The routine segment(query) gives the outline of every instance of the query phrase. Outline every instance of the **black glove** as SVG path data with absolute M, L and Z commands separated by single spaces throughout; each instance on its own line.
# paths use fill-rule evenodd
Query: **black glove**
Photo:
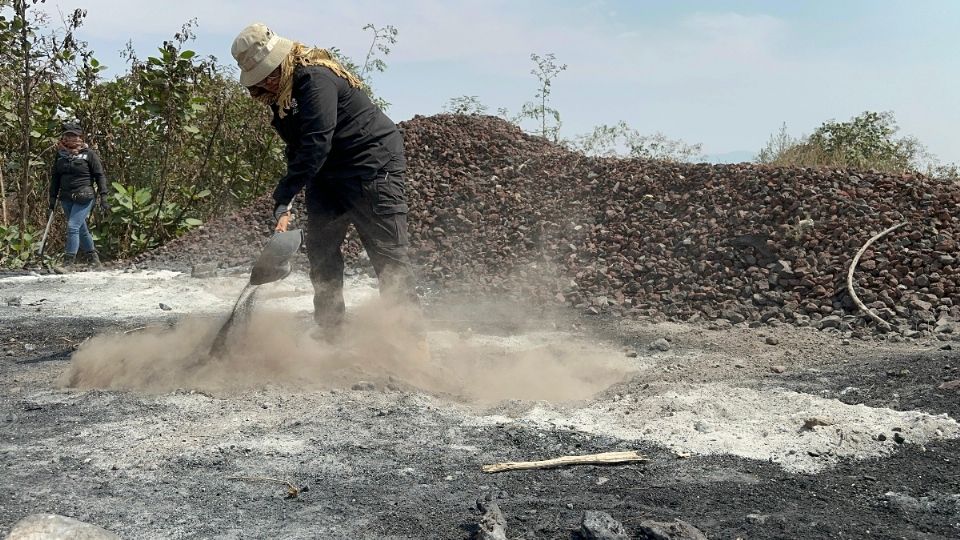
M 276 204 L 274 210 L 274 220 L 279 221 L 282 216 L 290 211 L 291 207 L 290 203 L 285 204 Z
M 49 200 L 49 209 L 51 212 L 55 210 L 57 203 L 58 199 L 55 197 L 51 197 Z
M 107 213 L 109 212 L 111 208 L 105 197 L 100 197 L 99 200 L 99 208 L 102 213 Z

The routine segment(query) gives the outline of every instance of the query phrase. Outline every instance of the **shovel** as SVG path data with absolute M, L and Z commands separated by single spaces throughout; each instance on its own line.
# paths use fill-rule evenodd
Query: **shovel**
M 275 228 L 275 233 L 269 240 L 252 268 L 249 282 L 241 292 L 231 314 L 219 331 L 210 350 L 210 357 L 220 357 L 224 351 L 229 333 L 238 313 L 247 316 L 252 308 L 257 286 L 281 280 L 288 276 L 292 269 L 291 260 L 301 246 L 303 239 L 303 234 L 301 229 L 287 230 L 291 217 L 289 212 L 280 217 Z
M 43 255 L 49 231 L 55 215 L 54 209 L 51 209 L 47 220 L 39 247 L 38 256 L 40 260 L 40 264 L 43 265 Z

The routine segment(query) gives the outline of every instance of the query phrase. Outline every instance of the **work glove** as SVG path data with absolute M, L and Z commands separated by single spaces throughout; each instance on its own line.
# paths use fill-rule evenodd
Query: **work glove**
M 288 202 L 287 204 L 276 204 L 274 211 L 274 220 L 279 221 L 282 216 L 291 211 L 291 206 Z
M 55 197 L 51 197 L 49 200 L 49 209 L 51 212 L 55 210 L 57 203 L 58 199 Z
M 100 197 L 99 200 L 99 207 L 100 211 L 104 214 L 109 213 L 111 208 L 105 197 Z

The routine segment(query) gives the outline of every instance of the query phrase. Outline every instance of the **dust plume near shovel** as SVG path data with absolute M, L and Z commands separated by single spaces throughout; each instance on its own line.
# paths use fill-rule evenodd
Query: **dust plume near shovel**
M 231 314 L 219 331 L 210 350 L 208 358 L 216 358 L 222 356 L 226 349 L 227 340 L 234 323 L 248 316 L 253 306 L 257 289 L 261 285 L 281 280 L 288 276 L 292 269 L 291 260 L 299 249 L 303 241 L 303 234 L 301 229 L 287 230 L 291 215 L 287 213 L 281 217 L 276 226 L 275 233 L 267 243 L 252 268 L 249 282 L 241 292 Z

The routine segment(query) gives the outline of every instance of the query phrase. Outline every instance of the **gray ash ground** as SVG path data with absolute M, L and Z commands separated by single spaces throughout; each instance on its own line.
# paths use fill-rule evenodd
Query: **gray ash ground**
M 635 532 L 641 521 L 683 519 L 713 538 L 955 538 L 960 536 L 960 440 L 940 439 L 892 444 L 889 455 L 859 460 L 842 459 L 815 473 L 789 472 L 775 463 L 723 454 L 679 456 L 664 446 L 525 422 L 487 422 L 492 416 L 519 418 L 534 405 L 520 400 L 479 407 L 407 389 L 299 391 L 267 383 L 228 395 L 184 390 L 152 394 L 123 391 L 61 389 L 56 384 L 77 344 L 91 336 L 157 324 L 174 325 L 181 315 L 164 313 L 132 318 L 66 316 L 45 317 L 5 306 L 0 323 L 0 420 L 2 424 L 0 495 L 0 535 L 19 519 L 34 512 L 53 512 L 95 523 L 128 538 L 471 538 L 476 532 L 475 499 L 492 493 L 507 517 L 509 538 L 575 538 L 584 510 L 604 510 Z M 547 326 L 600 337 L 613 347 L 633 350 L 654 366 L 597 395 L 590 403 L 614 403 L 620 395 L 645 393 L 653 382 L 716 382 L 764 390 L 781 387 L 855 404 L 960 416 L 960 392 L 937 389 L 942 382 L 959 378 L 960 357 L 937 340 L 888 343 L 855 340 L 845 346 L 838 336 L 805 328 L 735 328 L 712 331 L 690 325 L 625 324 L 622 320 L 505 308 L 496 321 L 474 319 L 435 301 L 427 311 L 449 327 L 509 336 Z M 651 458 L 648 464 L 483 474 L 479 468 L 486 463 L 639 448 Z M 229 479 L 233 474 L 288 479 L 306 490 L 289 500 L 283 485 Z M 647 349 L 653 337 L 669 337 L 672 351 L 654 354 Z M 785 374 L 771 373 L 770 364 L 787 364 Z M 768 336 L 777 336 L 780 346 L 764 345 Z

